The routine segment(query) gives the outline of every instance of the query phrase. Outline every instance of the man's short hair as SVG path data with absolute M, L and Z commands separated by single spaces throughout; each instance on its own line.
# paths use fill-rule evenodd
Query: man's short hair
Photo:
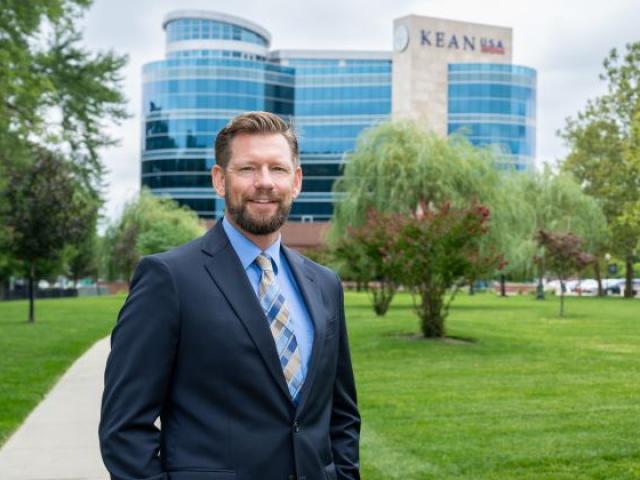
M 233 118 L 229 122 L 218 134 L 215 141 L 215 154 L 216 164 L 225 170 L 231 158 L 231 141 L 239 134 L 282 134 L 286 140 L 290 148 L 294 165 L 298 166 L 299 152 L 298 141 L 293 127 L 278 116 L 269 112 L 259 111 L 247 112 Z

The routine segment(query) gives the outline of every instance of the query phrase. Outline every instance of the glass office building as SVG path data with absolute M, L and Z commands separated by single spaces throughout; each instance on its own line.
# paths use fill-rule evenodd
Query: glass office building
M 499 64 L 450 64 L 448 68 L 448 133 L 459 132 L 467 136 L 474 145 L 496 145 L 503 154 L 501 167 L 519 170 L 528 170 L 535 155 L 536 83 L 536 73 L 533 69 L 519 66 Z
M 375 124 L 389 119 L 391 110 L 391 59 L 389 54 L 349 52 L 315 52 L 277 51 L 272 56 L 273 60 L 295 69 L 295 124 L 300 140 L 301 163 L 303 171 L 303 181 L 302 192 L 292 208 L 291 217 L 295 220 L 306 222 L 329 221 L 333 210 L 332 184 L 342 173 L 346 154 L 354 149 L 357 137 L 365 129 Z
M 216 219 L 223 215 L 224 203 L 211 188 L 210 171 L 215 162 L 213 145 L 217 132 L 235 115 L 250 110 L 263 110 L 273 112 L 294 123 L 300 139 L 301 161 L 304 176 L 302 193 L 293 206 L 290 218 L 292 222 L 327 222 L 334 208 L 333 183 L 340 175 L 359 134 L 365 129 L 380 122 L 409 115 L 422 118 L 442 135 L 460 131 L 477 145 L 496 144 L 505 151 L 507 160 L 521 170 L 531 168 L 535 154 L 535 117 L 536 73 L 530 68 L 513 66 L 504 57 L 500 63 L 461 61 L 448 54 L 440 64 L 418 65 L 407 52 L 426 45 L 414 39 L 408 50 L 409 37 L 425 35 L 422 24 L 413 25 L 408 21 L 427 21 L 426 17 L 411 16 L 400 19 L 413 29 L 398 49 L 386 52 L 269 50 L 272 37 L 264 28 L 245 19 L 215 12 L 201 11 L 179 11 L 168 14 L 163 24 L 166 34 L 166 58 L 143 66 L 143 111 L 141 184 L 159 195 L 167 195 L 192 208 L 203 218 Z M 430 82 L 427 86 L 411 83 L 414 77 Z M 429 100 L 421 105 L 421 91 Z M 427 77 L 440 74 L 434 83 Z M 432 83 L 439 87 L 429 94 Z

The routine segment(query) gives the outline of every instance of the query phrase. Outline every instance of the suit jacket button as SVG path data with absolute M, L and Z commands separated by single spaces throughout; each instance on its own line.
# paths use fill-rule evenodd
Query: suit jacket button
M 300 427 L 298 423 L 299 422 L 294 422 L 293 427 L 294 432 L 297 433 L 300 431 Z

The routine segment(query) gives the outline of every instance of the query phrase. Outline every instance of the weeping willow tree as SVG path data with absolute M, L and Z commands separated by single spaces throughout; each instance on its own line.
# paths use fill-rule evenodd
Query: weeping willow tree
M 364 132 L 358 140 L 355 151 L 349 155 L 343 176 L 335 183 L 334 190 L 339 200 L 336 206 L 329 239 L 334 239 L 340 236 L 347 226 L 359 226 L 365 222 L 368 209 L 374 209 L 381 212 L 413 213 L 420 203 L 435 205 L 447 201 L 454 206 L 466 206 L 472 198 L 487 204 L 492 203 L 499 180 L 499 175 L 495 169 L 496 155 L 492 149 L 474 147 L 462 136 L 440 137 L 413 121 L 385 122 Z
M 546 270 L 544 264 L 534 262 L 534 258 L 540 255 L 540 248 L 535 239 L 536 233 L 542 230 L 560 233 L 575 233 L 583 239 L 585 251 L 597 258 L 601 258 L 606 253 L 609 239 L 606 219 L 597 200 L 585 194 L 572 176 L 564 173 L 555 174 L 548 165 L 540 172 L 534 171 L 510 176 L 504 180 L 501 194 L 511 199 L 511 203 L 503 203 L 502 212 L 511 212 L 502 216 L 507 219 L 515 213 L 522 219 L 513 224 L 513 229 L 505 228 L 500 230 L 507 239 L 509 263 L 505 271 L 519 278 L 538 278 L 538 298 L 543 298 L 542 280 Z M 594 269 L 601 288 L 600 262 L 595 262 Z

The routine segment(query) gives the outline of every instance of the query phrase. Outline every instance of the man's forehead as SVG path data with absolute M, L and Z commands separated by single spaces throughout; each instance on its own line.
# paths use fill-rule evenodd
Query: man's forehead
M 236 135 L 230 142 L 231 160 L 239 155 L 243 157 L 248 156 L 263 157 L 267 156 L 280 157 L 285 156 L 295 164 L 297 163 L 292 157 L 291 147 L 283 134 L 279 133 L 247 133 L 243 132 Z
M 241 132 L 236 134 L 231 141 L 231 144 L 238 143 L 256 142 L 257 143 L 269 143 L 287 145 L 288 147 L 288 143 L 285 137 L 282 133 L 261 133 Z

